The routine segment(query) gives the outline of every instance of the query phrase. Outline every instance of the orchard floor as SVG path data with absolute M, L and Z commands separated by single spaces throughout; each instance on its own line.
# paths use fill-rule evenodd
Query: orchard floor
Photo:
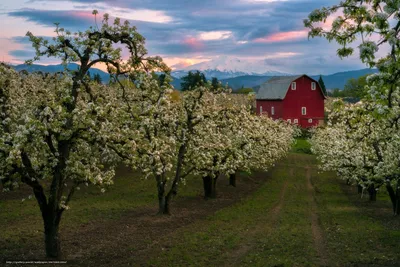
M 237 188 L 227 186 L 227 180 L 218 181 L 218 198 L 214 200 L 203 200 L 201 179 L 188 179 L 187 185 L 181 187 L 178 197 L 173 200 L 171 216 L 157 216 L 154 181 L 137 179 L 125 169 L 120 170 L 114 186 L 102 195 L 94 188 L 84 188 L 78 192 L 62 220 L 61 234 L 63 257 L 68 263 L 60 266 L 400 266 L 400 219 L 391 216 L 391 205 L 385 192 L 379 193 L 377 202 L 371 204 L 365 196 L 361 199 L 355 188 L 346 185 L 331 173 L 318 173 L 315 157 L 309 155 L 292 153 L 267 173 L 257 172 L 251 175 L 239 174 Z M 0 192 L 0 266 L 7 260 L 44 260 L 42 224 L 38 208 L 34 200 L 20 201 L 30 193 L 25 187 L 17 192 L 6 194 Z

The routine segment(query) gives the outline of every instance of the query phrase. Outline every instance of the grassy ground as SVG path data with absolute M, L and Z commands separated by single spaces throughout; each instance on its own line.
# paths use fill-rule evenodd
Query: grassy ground
M 116 181 L 114 188 L 104 194 L 92 189 L 79 192 L 72 208 L 63 219 L 63 245 L 73 265 L 124 266 L 233 266 L 400 266 L 400 218 L 391 217 L 391 207 L 386 194 L 379 193 L 377 203 L 369 203 L 365 198 L 361 199 L 354 189 L 339 180 L 331 173 L 317 173 L 315 157 L 293 152 L 268 173 L 255 173 L 249 177 L 243 174 L 238 177 L 238 188 L 226 187 L 226 181 L 219 181 L 219 196 L 218 200 L 204 201 L 201 196 L 201 179 L 192 179 L 180 192 L 180 197 L 173 202 L 175 214 L 169 217 L 155 217 L 156 205 L 154 182 L 135 179 L 123 172 Z M 24 258 L 31 258 L 42 250 L 31 248 L 41 240 L 41 223 L 38 210 L 33 201 L 21 203 L 19 198 L 0 199 L 0 252 L 9 257 L 25 253 Z
M 306 138 L 297 138 L 295 144 L 293 145 L 292 152 L 297 153 L 311 154 L 311 146 L 309 142 L 308 142 Z

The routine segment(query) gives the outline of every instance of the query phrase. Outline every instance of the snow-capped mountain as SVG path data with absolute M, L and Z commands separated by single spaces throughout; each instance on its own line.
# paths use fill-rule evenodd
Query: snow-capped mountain
M 203 72 L 207 78 L 216 77 L 220 79 L 232 78 L 240 76 L 248 75 L 273 76 L 280 75 L 278 76 L 292 75 L 275 69 L 268 64 L 268 60 L 248 60 L 224 56 L 217 57 L 219 58 L 208 61 L 192 65 L 180 70 L 173 71 L 172 76 L 179 78 L 186 75 L 188 71 L 193 71 L 197 70 Z

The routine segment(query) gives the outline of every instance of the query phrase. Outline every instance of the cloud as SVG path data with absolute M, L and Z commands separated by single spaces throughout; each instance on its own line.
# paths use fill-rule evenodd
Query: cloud
M 31 50 L 13 50 L 9 52 L 9 55 L 20 59 L 22 60 L 26 60 L 31 59 L 35 56 L 35 52 Z
M 88 28 L 86 27 L 95 25 L 94 16 L 89 11 L 85 11 L 67 10 L 69 11 L 61 10 L 63 11 L 53 10 L 49 11 L 47 10 L 24 9 L 8 13 L 9 16 L 20 17 L 32 22 L 46 26 L 54 26 L 54 23 L 59 23 L 63 27 L 68 27 L 76 29 Z
M 209 58 L 225 55 L 241 58 L 249 57 L 256 58 L 265 58 L 290 69 L 296 68 L 314 70 L 321 68 L 328 71 L 340 70 L 348 62 L 337 59 L 335 55 L 338 46 L 321 39 L 307 40 L 307 32 L 303 25 L 303 20 L 314 9 L 334 4 L 338 0 L 297 0 L 277 1 L 217 0 L 167 0 L 72 0 L 66 1 L 32 0 L 23 5 L 21 9 L 7 10 L 8 16 L 36 23 L 34 31 L 41 29 L 49 29 L 54 26 L 54 22 L 60 22 L 61 26 L 72 31 L 83 30 L 95 25 L 94 18 L 91 13 L 91 9 L 98 9 L 101 14 L 108 12 L 112 17 L 117 16 L 130 21 L 146 39 L 146 46 L 150 54 L 177 59 L 170 61 L 172 65 L 182 64 L 191 64 L 185 59 L 193 59 L 198 57 Z M 15 58 L 21 58 L 23 52 L 9 53 Z M 25 40 L 13 39 L 14 44 L 24 44 Z M 353 65 L 356 69 L 360 64 L 354 60 L 346 67 Z M 320 62 L 321 57 L 325 58 L 329 64 Z M 23 50 L 20 48 L 15 48 L 11 50 Z
M 277 53 L 264 56 L 265 59 L 276 59 L 287 58 L 291 58 L 297 56 L 302 55 L 302 53 L 296 52 L 277 52 Z
M 183 44 L 187 46 L 191 49 L 195 51 L 198 51 L 204 48 L 204 44 L 197 38 L 193 37 L 188 37 L 183 40 Z
M 200 33 L 200 39 L 208 41 L 209 40 L 215 40 L 226 39 L 232 37 L 232 32 L 230 31 L 209 31 L 211 32 L 206 32 Z
M 297 39 L 303 39 L 307 37 L 308 36 L 308 32 L 304 30 L 302 31 L 280 32 L 272 34 L 271 35 L 260 38 L 255 39 L 254 42 L 259 43 L 265 43 L 278 42 L 282 42 Z

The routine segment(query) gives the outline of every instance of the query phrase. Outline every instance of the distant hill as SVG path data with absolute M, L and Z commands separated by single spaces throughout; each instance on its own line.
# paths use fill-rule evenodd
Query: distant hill
M 376 73 L 379 71 L 376 69 L 360 69 L 362 70 L 349 71 L 345 72 L 341 72 L 329 75 L 321 75 L 327 89 L 330 90 L 337 88 L 343 90 L 348 80 L 354 78 L 358 78 L 365 75 L 370 74 Z M 241 84 L 245 87 L 251 87 L 257 92 L 260 86 L 263 82 L 256 85 L 250 82 L 248 78 L 241 79 L 241 77 L 237 77 L 233 84 L 231 85 L 234 90 L 239 89 L 241 87 L 236 87 L 238 82 L 243 81 Z M 311 75 L 312 78 L 318 81 L 320 75 Z M 258 81 L 257 77 L 254 77 L 252 81 Z M 268 80 L 269 77 L 265 77 L 266 79 L 264 82 Z
M 326 88 L 329 90 L 336 88 L 343 90 L 345 85 L 349 79 L 354 78 L 358 78 L 364 75 L 369 74 L 377 73 L 379 71 L 376 69 L 362 69 L 353 71 L 341 72 L 329 75 L 322 75 Z M 246 75 L 242 76 L 220 80 L 223 85 L 227 85 L 235 91 L 243 87 L 246 88 L 253 88 L 257 93 L 259 86 L 269 80 L 272 76 Z M 181 79 L 174 77 L 172 84 L 176 89 L 180 90 Z M 311 75 L 312 79 L 318 80 L 320 75 Z
M 364 75 L 378 72 L 378 69 L 363 69 L 337 73 L 329 75 L 321 75 L 328 90 L 336 88 L 343 89 L 347 81 L 352 78 L 357 78 Z M 245 75 L 232 78 L 220 79 L 221 83 L 224 85 L 228 84 L 228 86 L 234 90 L 237 90 L 243 87 L 248 88 L 253 88 L 258 92 L 258 87 L 269 79 L 275 75 L 269 74 L 267 75 Z M 38 71 L 52 73 L 63 71 L 65 66 L 61 65 L 38 65 L 34 64 L 30 65 L 22 64 L 14 66 L 17 71 L 26 70 L 29 72 L 33 72 Z M 99 69 L 91 68 L 90 73 L 93 78 L 93 74 L 99 74 L 104 83 L 108 83 L 110 79 L 109 74 Z M 173 78 L 172 84 L 177 90 L 181 90 L 181 79 L 176 77 L 172 72 Z M 69 69 L 78 69 L 79 64 L 71 63 L 67 65 Z M 319 79 L 319 75 L 312 75 L 311 77 L 317 80 Z
M 22 64 L 21 65 L 17 65 L 13 67 L 18 71 L 25 70 L 29 72 L 34 72 L 53 73 L 60 72 L 64 70 L 64 66 L 60 64 L 58 65 L 40 65 L 34 64 L 30 65 Z M 99 69 L 93 68 L 92 67 L 89 71 L 92 78 L 94 74 L 99 74 L 101 78 L 104 83 L 108 83 L 110 79 L 109 74 Z M 74 70 L 78 70 L 79 65 L 74 63 L 70 63 L 67 65 L 68 69 Z
M 227 85 L 234 90 L 237 90 L 243 87 L 248 88 L 252 88 L 265 82 L 269 80 L 272 76 L 264 76 L 244 75 L 246 76 L 241 76 L 233 78 L 226 79 L 220 80 L 223 85 L 229 84 Z
M 180 90 L 181 90 L 181 84 L 182 80 L 178 78 L 174 77 L 171 78 L 173 78 L 173 82 L 172 80 L 171 84 L 175 89 Z
M 365 75 L 370 74 L 376 73 L 379 71 L 376 69 L 360 69 L 362 70 L 349 71 L 345 72 L 341 72 L 330 75 L 322 75 L 325 85 L 327 89 L 331 89 L 338 88 L 342 90 L 343 89 L 347 81 L 352 78 L 358 78 Z M 319 75 L 315 76 L 310 76 L 313 78 L 317 80 L 319 79 Z

